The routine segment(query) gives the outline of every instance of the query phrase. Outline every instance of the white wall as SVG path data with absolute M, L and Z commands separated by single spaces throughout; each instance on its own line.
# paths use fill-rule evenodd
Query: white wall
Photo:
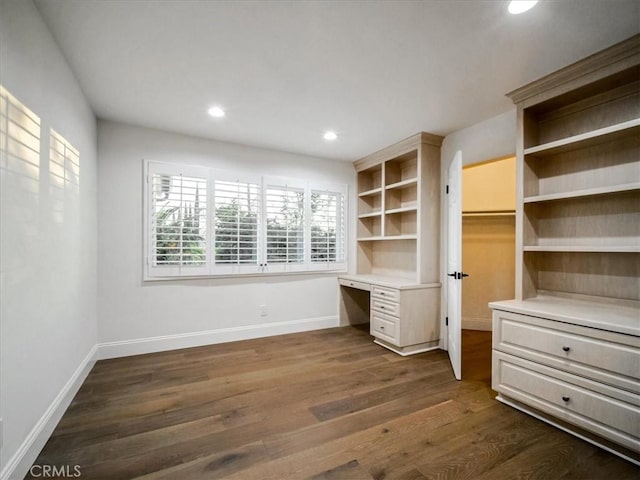
M 0 455 L 1 478 L 21 478 L 44 442 L 88 368 L 97 337 L 96 310 L 97 263 L 96 258 L 96 121 L 72 73 L 31 0 L 1 0 L 0 5 L 0 83 L 41 119 L 40 165 L 31 169 L 31 178 L 17 176 L 12 166 L 19 163 L 2 154 L 1 232 L 1 270 L 0 414 L 3 419 L 3 443 Z M 80 174 L 79 189 L 61 191 L 63 203 L 54 208 L 48 168 L 50 127 L 55 129 L 80 151 Z
M 441 175 L 442 189 L 444 193 L 448 178 L 448 171 L 455 154 L 459 149 L 462 153 L 462 162 L 463 166 L 515 155 L 516 129 L 516 114 L 515 107 L 509 111 L 447 135 L 444 140 L 441 151 Z M 446 195 L 442 195 L 441 206 L 442 217 L 441 227 L 443 234 L 441 238 L 441 250 L 443 254 L 441 261 L 442 282 L 446 287 L 446 262 L 448 251 L 447 227 L 448 219 L 447 199 Z M 445 319 L 447 312 L 447 290 L 443 287 L 442 292 L 441 332 L 446 332 Z M 442 347 L 446 349 L 447 335 L 442 334 Z
M 142 217 L 143 159 L 209 166 L 226 169 L 348 184 L 353 197 L 355 174 L 351 164 L 203 139 L 100 120 L 98 130 L 99 298 L 99 341 L 111 345 L 100 345 L 104 356 L 115 356 L 130 353 L 209 343 L 234 339 L 337 325 L 337 283 L 336 274 L 183 280 L 143 282 Z M 259 305 L 267 304 L 268 317 L 260 317 Z M 348 225 L 354 225 L 352 198 Z M 181 338 L 160 339 L 156 337 L 177 335 Z M 350 246 L 350 259 L 353 266 L 353 252 Z M 349 246 L 354 243 L 350 233 Z M 290 322 L 284 328 L 281 322 Z

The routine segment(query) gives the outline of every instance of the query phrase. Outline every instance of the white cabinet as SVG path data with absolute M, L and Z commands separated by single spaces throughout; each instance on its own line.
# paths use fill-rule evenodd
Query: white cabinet
M 640 199 L 640 39 L 638 35 L 508 94 L 517 105 L 518 130 L 517 147 L 516 276 L 516 300 L 494 303 L 493 386 L 502 401 L 629 458 L 638 458 L 640 429 Z
M 439 331 L 440 283 L 416 284 L 400 278 L 372 275 L 345 275 L 339 277 L 341 306 L 340 311 L 342 323 L 353 323 L 370 322 L 370 333 L 375 338 L 374 342 L 401 355 L 409 355 L 438 348 L 440 339 Z
M 640 323 L 632 310 L 618 309 L 618 318 L 628 315 L 617 329 L 615 323 L 600 323 L 597 328 L 583 324 L 595 325 L 598 320 L 590 302 L 573 302 L 574 312 L 583 309 L 583 315 L 570 318 L 559 303 L 552 308 L 534 301 L 494 302 L 492 389 L 500 393 L 499 400 L 531 413 L 547 415 L 554 418 L 542 418 L 554 424 L 554 419 L 590 432 L 634 452 L 640 451 Z M 526 315 L 513 311 L 527 311 Z

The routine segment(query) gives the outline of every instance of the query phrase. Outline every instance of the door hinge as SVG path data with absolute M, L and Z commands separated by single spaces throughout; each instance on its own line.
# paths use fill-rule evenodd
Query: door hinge
M 449 324 L 449 322 L 448 315 L 445 319 L 445 325 L 448 326 Z
M 446 194 L 449 194 L 449 185 L 446 185 L 446 189 L 444 190 L 446 190 Z

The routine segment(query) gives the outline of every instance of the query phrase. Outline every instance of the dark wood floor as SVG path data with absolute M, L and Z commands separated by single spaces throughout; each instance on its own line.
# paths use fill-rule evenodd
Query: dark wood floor
M 362 328 L 347 327 L 103 361 L 97 363 L 37 460 L 36 464 L 79 466 L 83 478 L 94 479 L 334 479 L 356 480 L 363 479 L 637 479 L 638 470 L 632 464 L 497 402 L 490 388 L 490 332 L 463 332 L 463 381 L 457 383 L 452 374 L 446 352 L 438 351 L 402 358 L 374 344 Z

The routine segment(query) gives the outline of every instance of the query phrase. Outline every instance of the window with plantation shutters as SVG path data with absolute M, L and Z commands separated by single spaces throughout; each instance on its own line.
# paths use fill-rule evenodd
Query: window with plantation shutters
M 304 224 L 305 220 L 305 189 L 286 185 L 278 186 L 266 185 L 266 264 L 302 264 L 305 260 Z
M 226 180 L 216 178 L 214 182 L 214 192 L 215 263 L 222 265 L 257 265 L 259 258 L 259 219 L 261 212 L 261 186 L 259 182 L 248 182 L 237 180 Z
M 162 167 L 155 168 L 151 168 L 148 177 L 148 184 L 150 208 L 150 254 L 148 260 L 153 276 L 196 275 L 206 273 L 208 261 L 207 234 L 207 219 L 208 205 L 207 186 L 208 182 L 206 171 L 201 173 L 178 168 Z
M 344 254 L 342 238 L 344 230 L 344 220 L 343 216 L 344 206 L 344 194 L 335 192 L 325 192 L 312 190 L 310 200 L 311 206 L 310 259 L 311 263 L 339 263 L 344 261 Z
M 344 224 L 346 205 L 346 185 L 320 185 L 315 182 L 254 175 L 243 175 L 201 167 L 193 167 L 157 162 L 146 162 L 145 207 L 147 221 L 145 230 L 146 260 L 145 279 L 152 279 L 247 274 L 266 274 L 292 272 L 344 270 L 346 238 Z

